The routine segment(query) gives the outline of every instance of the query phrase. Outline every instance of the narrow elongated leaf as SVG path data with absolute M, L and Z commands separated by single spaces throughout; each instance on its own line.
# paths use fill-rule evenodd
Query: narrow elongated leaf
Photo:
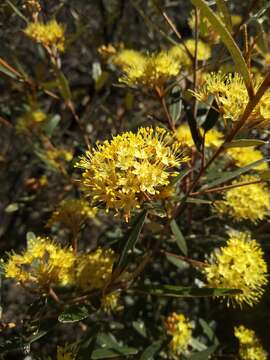
M 201 151 L 201 147 L 202 143 L 203 140 L 200 132 L 195 118 L 194 117 L 189 104 L 188 104 L 186 100 L 183 99 L 183 103 L 187 116 L 187 118 L 189 126 L 191 132 L 192 138 L 196 147 L 199 152 Z
M 171 185 L 174 185 L 181 182 L 183 178 L 193 170 L 194 169 L 187 169 L 180 171 L 178 175 L 174 177 L 173 178 L 171 182 Z
M 138 350 L 134 348 L 130 347 L 120 347 L 116 350 L 117 349 L 106 349 L 108 348 L 102 349 L 98 349 L 94 350 L 92 354 L 91 359 L 95 360 L 99 359 L 103 359 L 120 358 L 131 355 L 133 355 L 137 354 Z
M 201 318 L 199 318 L 199 322 L 203 330 L 205 335 L 207 336 L 210 341 L 217 345 L 219 342 L 213 330 L 205 320 Z
M 76 360 L 87 360 L 91 359 L 91 356 L 95 348 L 100 328 L 100 324 L 96 324 L 96 325 L 90 327 L 90 329 L 85 336 L 84 336 L 82 341 L 80 341 L 77 353 L 75 359 Z
M 198 7 L 202 11 L 204 15 L 209 21 L 213 27 L 215 31 L 217 31 L 222 41 L 230 53 L 237 69 L 237 70 L 242 76 L 246 85 L 249 95 L 253 89 L 249 71 L 247 65 L 243 56 L 239 48 L 231 35 L 224 24 L 221 20 L 212 10 L 204 0 L 191 0 L 194 6 Z
M 163 342 L 162 340 L 160 340 L 153 342 L 151 345 L 146 348 L 139 359 L 140 360 L 151 360 L 155 359 L 155 355 L 157 355 L 160 350 L 162 346 Z
M 0 64 L 0 72 L 1 72 L 10 77 L 14 79 L 18 79 L 17 78 L 16 74 L 15 74 Z
M 176 241 L 176 242 L 179 248 L 184 255 L 187 255 L 188 250 L 187 249 L 187 245 L 184 237 L 182 233 L 175 220 L 173 220 L 170 222 L 170 226 L 172 231 L 175 237 Z
M 58 317 L 58 321 L 64 323 L 72 323 L 80 321 L 88 317 L 89 315 L 88 309 L 84 306 L 75 305 L 73 306 L 67 307 Z
M 143 337 L 146 338 L 147 336 L 147 335 L 144 322 L 142 321 L 133 321 L 132 324 L 133 328 Z
M 262 140 L 256 139 L 238 139 L 240 140 L 236 140 L 229 142 L 231 143 L 225 143 L 224 146 L 225 148 L 242 147 L 249 147 L 262 145 L 267 143 L 266 142 Z
M 213 201 L 211 201 L 203 199 L 188 197 L 186 199 L 187 204 L 188 203 L 202 204 L 206 204 L 208 205 L 213 203 Z
M 6 1 L 16 14 L 26 22 L 28 22 L 28 20 L 21 12 L 11 1 L 7 0 Z
M 180 259 L 172 255 L 166 254 L 166 257 L 168 260 L 170 262 L 181 270 L 185 270 L 185 269 L 189 268 L 189 264 L 183 260 Z
M 258 175 L 259 175 L 260 179 L 264 181 L 269 181 L 270 179 L 270 170 L 266 170 L 264 171 L 260 171 Z
M 211 182 L 203 186 L 200 190 L 203 190 L 211 188 L 231 180 L 245 173 L 259 165 L 265 162 L 266 162 L 270 161 L 270 159 L 263 159 L 256 161 L 244 167 L 238 169 L 234 171 L 222 173 L 218 177 L 218 178 Z
M 66 77 L 63 73 L 64 72 L 58 71 L 57 77 L 59 90 L 62 96 L 65 101 L 70 101 L 72 97 L 70 87 L 69 88 L 69 83 Z
M 181 88 L 178 86 L 174 86 L 171 92 L 169 102 L 169 111 L 172 119 L 175 124 L 180 117 L 182 109 L 182 103 L 181 92 Z
M 218 346 L 217 344 L 211 346 L 205 350 L 199 352 L 191 355 L 189 358 L 191 360 L 203 360 L 210 359 L 210 357 L 216 350 Z
M 130 251 L 132 251 L 138 239 L 140 234 L 147 215 L 147 211 L 143 210 L 139 216 L 137 218 L 131 230 L 128 235 L 127 239 L 124 239 L 123 249 L 119 258 L 119 260 L 115 268 L 121 271 L 126 265 L 128 260 L 128 255 Z
M 227 28 L 230 33 L 232 32 L 232 23 L 230 14 L 226 4 L 224 0 L 216 0 L 217 8 L 219 13 L 222 15 L 223 19 L 224 22 Z
M 214 109 L 218 107 L 216 101 L 217 100 L 213 100 L 213 101 L 207 115 L 205 120 L 203 124 L 202 123 L 202 128 L 203 128 L 205 132 L 207 132 L 214 127 L 219 118 L 219 112 L 218 112 Z
M 170 297 L 215 297 L 231 295 L 236 295 L 242 292 L 237 289 L 215 288 L 206 288 L 185 287 L 173 285 L 158 285 L 156 286 L 152 285 L 148 286 L 149 285 L 138 288 L 137 290 L 142 291 L 148 293 L 152 295 Z

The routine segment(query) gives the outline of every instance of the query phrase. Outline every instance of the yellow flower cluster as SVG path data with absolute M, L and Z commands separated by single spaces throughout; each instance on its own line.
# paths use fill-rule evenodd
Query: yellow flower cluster
M 179 62 L 167 52 L 163 51 L 156 54 L 145 55 L 134 50 L 126 50 L 121 51 L 114 56 L 113 57 L 113 63 L 123 71 L 124 75 L 118 80 L 130 86 L 152 88 L 162 88 L 167 81 L 175 77 L 179 74 L 180 68 Z
M 94 202 L 104 203 L 107 209 L 114 209 L 116 212 L 123 211 L 127 221 L 133 209 L 140 208 L 147 200 L 154 200 L 160 197 L 165 190 L 165 193 L 173 177 L 177 175 L 180 167 L 182 163 L 189 159 L 184 155 L 179 142 L 172 142 L 172 136 L 162 128 L 140 128 L 137 133 L 127 132 L 114 137 L 111 141 L 106 140 L 103 144 L 99 144 L 96 149 L 90 150 L 83 156 L 77 166 L 84 170 L 82 180 L 83 188 L 87 196 L 92 198 Z
M 75 346 L 67 344 L 68 345 L 62 346 L 57 346 L 57 355 L 56 359 L 59 360 L 75 360 L 76 358 L 76 353 L 77 351 Z
M 263 159 L 264 157 L 261 151 L 260 150 L 256 150 L 255 147 L 232 147 L 234 148 L 229 148 L 226 152 L 234 161 L 235 165 L 242 167 L 246 166 L 256 161 Z M 260 170 L 267 170 L 268 168 L 267 163 L 263 162 L 265 163 L 260 164 L 253 169 Z
M 39 22 L 30 22 L 27 26 L 25 30 L 24 29 L 25 34 L 37 42 L 48 48 L 56 48 L 58 51 L 63 52 L 65 48 L 65 31 L 63 25 L 59 24 L 56 20 L 52 20 L 46 24 Z
M 76 268 L 76 280 L 77 286 L 85 290 L 101 289 L 107 284 L 111 277 L 112 272 L 113 264 L 116 259 L 116 255 L 112 249 L 105 249 L 99 248 L 93 252 L 89 254 L 83 254 L 79 257 Z
M 243 325 L 238 326 L 240 327 L 235 327 L 234 332 L 235 336 L 238 338 L 239 342 L 239 355 L 241 360 L 267 360 L 268 358 L 268 354 L 264 349 L 261 344 L 261 343 L 256 334 L 253 330 L 245 328 Z
M 184 42 L 185 46 L 182 45 L 182 44 L 174 46 L 168 51 L 169 55 L 179 62 L 179 64 L 183 65 L 184 67 L 188 67 L 192 66 L 192 61 L 188 55 L 186 50 L 187 48 L 189 52 L 194 58 L 195 54 L 195 49 L 196 43 L 194 39 L 189 39 Z M 199 40 L 197 46 L 197 60 L 200 61 L 204 61 L 208 60 L 211 56 L 211 50 L 210 46 L 203 42 L 204 41 Z
M 194 146 L 194 144 L 190 130 L 189 126 L 186 124 L 184 124 L 179 126 L 176 130 L 175 135 L 177 139 L 177 140 L 190 147 Z M 213 128 L 206 133 L 205 140 L 205 147 L 218 147 L 222 144 L 222 140 L 223 136 L 221 132 Z
M 62 148 L 55 148 L 47 150 L 43 156 L 45 162 L 50 164 L 53 168 L 58 169 L 62 169 L 62 163 L 65 162 L 70 162 L 73 158 L 73 153 L 69 150 Z
M 242 76 L 237 73 L 222 74 L 221 71 L 217 73 L 211 73 L 206 75 L 202 86 L 195 90 L 194 95 L 199 101 L 206 102 L 208 101 L 209 96 L 214 96 L 220 113 L 223 117 L 226 124 L 229 119 L 234 122 L 239 120 L 244 112 L 246 106 L 249 100 L 249 96 L 245 85 Z M 247 128 L 268 126 L 270 121 L 270 90 L 267 90 L 257 105 L 248 118 L 244 126 Z M 254 81 L 254 87 L 256 92 L 261 82 L 261 79 L 257 78 Z
M 23 283 L 36 283 L 42 287 L 46 287 L 53 284 L 60 285 L 69 285 L 74 282 L 74 273 L 70 270 L 74 267 L 75 261 L 74 254 L 70 248 L 62 248 L 51 240 L 47 238 L 38 237 L 38 238 L 29 242 L 28 249 L 21 255 L 14 253 L 10 254 L 9 258 L 4 267 L 6 277 L 14 278 L 17 281 Z
M 41 10 L 41 6 L 38 0 L 24 0 L 24 5 L 30 13 L 39 13 Z
M 112 271 L 113 264 L 116 258 L 116 254 L 110 249 L 105 249 L 99 248 L 89 254 L 75 255 L 71 248 L 63 248 L 48 238 L 43 238 L 39 237 L 35 240 L 30 242 L 27 250 L 22 255 L 14 253 L 10 254 L 8 259 L 4 266 L 5 276 L 14 279 L 18 282 L 25 284 L 29 284 L 34 283 L 45 289 L 52 285 L 61 286 L 75 286 L 83 290 L 102 289 L 110 279 Z
M 119 304 L 120 292 L 118 292 L 116 291 L 104 296 L 101 301 L 101 308 L 102 308 L 104 312 L 109 314 L 118 309 Z
M 97 209 L 89 206 L 88 202 L 86 200 L 78 199 L 66 199 L 61 202 L 53 213 L 47 224 L 50 228 L 54 224 L 58 222 L 62 224 L 66 227 L 72 230 L 79 229 L 84 222 L 88 219 L 91 219 L 95 217 Z
M 250 220 L 254 223 L 264 219 L 270 209 L 270 194 L 266 186 L 262 183 L 256 183 L 237 187 L 227 190 L 223 196 L 223 200 L 215 202 L 215 209 L 221 214 L 227 214 L 235 220 L 239 221 L 244 220 Z M 232 184 L 244 183 L 258 180 L 258 178 L 254 176 L 250 175 L 244 175 L 238 180 L 233 181 Z
M 183 314 L 171 313 L 165 321 L 165 326 L 168 333 L 172 335 L 172 339 L 170 343 L 170 347 L 173 353 L 177 355 L 180 355 L 186 352 L 192 338 L 192 326 L 190 322 L 186 318 Z
M 42 110 L 39 109 L 35 110 L 31 110 L 29 111 L 19 118 L 16 124 L 16 128 L 17 132 L 22 133 L 27 131 L 31 131 L 39 128 L 40 126 L 47 118 L 46 114 L 42 111 Z
M 212 254 L 212 262 L 204 270 L 209 287 L 218 288 L 228 288 L 242 290 L 241 294 L 234 295 L 229 300 L 242 306 L 245 303 L 252 306 L 259 301 L 264 291 L 263 287 L 267 284 L 267 265 L 263 258 L 263 252 L 259 244 L 251 238 L 250 234 L 246 232 L 235 232 L 230 233 L 229 239 L 226 245 L 222 247 L 217 251 Z

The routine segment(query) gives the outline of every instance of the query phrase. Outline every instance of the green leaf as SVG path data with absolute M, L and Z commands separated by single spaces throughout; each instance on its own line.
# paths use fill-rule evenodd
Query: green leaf
M 139 360 L 153 360 L 155 359 L 155 355 L 157 355 L 161 348 L 163 344 L 163 341 L 161 340 L 159 340 L 154 342 L 144 350 Z
M 180 171 L 178 175 L 174 177 L 173 178 L 171 182 L 171 185 L 176 185 L 176 184 L 181 182 L 183 178 L 189 174 L 192 170 L 193 169 L 187 169 Z
M 16 14 L 21 18 L 27 23 L 28 23 L 28 20 L 21 12 L 11 1 L 7 0 L 6 1 Z
M 136 321 L 133 321 L 132 324 L 133 328 L 143 337 L 146 338 L 147 336 L 147 335 L 144 322 L 140 320 Z
M 117 349 L 98 349 L 94 350 L 92 354 L 91 359 L 95 360 L 99 359 L 103 359 L 118 358 L 125 356 L 134 355 L 138 353 L 138 350 L 134 348 L 130 347 L 128 347 L 122 346 L 124 347 L 120 347 L 116 350 Z
M 55 114 L 55 115 L 51 117 L 47 123 L 45 124 L 44 129 L 47 135 L 50 137 L 53 133 L 57 127 L 60 122 L 61 118 L 59 114 Z
M 199 318 L 199 322 L 202 328 L 204 333 L 212 343 L 213 341 L 215 345 L 219 344 L 218 339 L 217 339 L 215 334 L 213 330 L 205 320 L 201 318 Z
M 218 112 L 214 109 L 218 107 L 215 98 L 212 102 L 211 106 L 209 110 L 205 120 L 203 124 L 202 123 L 202 128 L 203 128 L 205 132 L 207 132 L 212 129 L 215 125 L 219 118 L 219 112 Z
M 29 241 L 36 241 L 37 239 L 37 238 L 34 232 L 29 232 L 31 231 L 27 232 L 26 237 L 27 243 L 29 243 Z
M 200 132 L 195 118 L 194 117 L 189 104 L 188 103 L 185 99 L 182 99 L 183 103 L 187 116 L 188 124 L 191 132 L 192 138 L 196 147 L 199 152 L 201 151 L 201 147 L 202 143 L 203 140 Z
M 233 38 L 221 20 L 212 10 L 204 0 L 191 0 L 193 5 L 197 7 L 201 10 L 203 14 L 209 21 L 213 27 L 215 31 L 217 31 L 221 39 L 230 53 L 234 62 L 238 72 L 242 75 L 248 91 L 250 93 L 252 88 L 252 84 L 248 67 L 242 54 L 239 48 L 235 42 Z
M 231 17 L 226 4 L 224 0 L 216 0 L 217 8 L 219 13 L 222 15 L 223 19 L 224 22 L 227 28 L 230 33 L 232 32 L 232 24 Z
M 184 237 L 180 229 L 175 220 L 173 220 L 170 222 L 170 226 L 173 233 L 176 239 L 176 242 L 178 246 L 182 253 L 186 256 L 188 252 L 187 245 Z
M 187 287 L 172 285 L 156 285 L 158 286 L 150 285 L 146 285 L 141 287 L 136 290 L 141 291 L 148 293 L 152 295 L 170 297 L 216 297 L 223 296 L 236 295 L 243 292 L 237 289 L 215 288 L 209 288 L 205 287 L 203 288 Z
M 270 159 L 263 159 L 256 161 L 244 167 L 243 167 L 231 172 L 224 172 L 219 175 L 218 178 L 211 182 L 203 186 L 200 190 L 210 189 L 211 188 L 231 180 L 245 173 L 259 165 L 265 162 L 266 162 L 270 161 Z
M 19 78 L 14 73 L 10 71 L 6 68 L 0 64 L 0 72 L 1 72 L 10 77 L 14 79 L 15 79 Z
M 76 355 L 75 360 L 87 360 L 91 359 L 91 356 L 95 348 L 101 324 L 95 324 L 90 327 L 90 329 L 85 336 L 84 336 L 82 341 L 80 341 L 78 350 Z
M 225 143 L 224 146 L 226 148 L 243 147 L 249 147 L 262 145 L 268 143 L 262 140 L 256 139 L 240 139 L 238 140 L 234 140 L 228 143 Z
M 134 250 L 133 249 L 138 239 L 140 234 L 147 215 L 147 210 L 143 210 L 136 219 L 132 227 L 132 228 L 127 237 L 127 239 L 124 239 L 124 243 L 122 245 L 122 250 L 117 264 L 116 265 L 116 269 L 119 269 L 121 272 L 126 265 L 127 265 L 128 257 L 129 253 Z
M 169 111 L 174 124 L 177 122 L 180 117 L 182 109 L 182 108 L 181 87 L 177 85 L 173 87 L 170 94 L 169 105 Z
M 192 354 L 188 359 L 191 360 L 203 360 L 210 359 L 210 357 L 216 350 L 218 346 L 217 344 L 211 346 L 205 350 L 201 351 L 197 353 Z
M 110 76 L 109 72 L 103 71 L 98 77 L 95 81 L 95 89 L 97 92 L 101 90 L 106 84 Z
M 269 181 L 270 179 L 270 170 L 264 170 L 266 171 L 261 171 L 258 173 L 258 177 L 259 176 L 261 180 L 265 181 Z
M 58 317 L 58 321 L 62 323 L 74 323 L 82 320 L 88 317 L 89 316 L 89 312 L 87 308 L 85 306 L 77 305 L 72 305 L 74 306 L 67 307 Z
M 211 201 L 203 199 L 188 197 L 187 197 L 185 201 L 188 203 L 203 204 L 208 204 L 208 205 L 213 203 L 213 201 Z
M 168 254 L 166 254 L 166 257 L 168 260 L 170 262 L 181 270 L 185 270 L 185 269 L 189 268 L 189 264 L 183 260 L 180 259 L 175 256 Z
M 57 73 L 58 87 L 61 94 L 61 95 L 66 102 L 70 101 L 72 97 L 70 88 L 68 80 L 64 74 L 63 72 L 59 71 Z

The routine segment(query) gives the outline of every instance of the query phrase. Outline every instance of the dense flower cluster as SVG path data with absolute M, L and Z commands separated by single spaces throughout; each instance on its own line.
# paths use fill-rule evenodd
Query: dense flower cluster
M 48 226 L 52 226 L 54 224 L 58 222 L 62 224 L 66 227 L 72 230 L 80 228 L 80 227 L 87 219 L 91 219 L 95 217 L 97 210 L 98 209 L 90 207 L 88 201 L 81 199 L 66 199 L 61 202 L 53 213 L 50 219 L 49 218 Z
M 189 51 L 190 55 L 194 57 L 195 55 L 195 49 L 196 43 L 194 39 L 189 39 L 184 42 L 184 46 L 183 44 L 173 46 L 169 51 L 169 54 L 182 65 L 186 67 L 190 67 L 193 63 L 191 57 L 188 55 L 187 50 Z M 197 44 L 197 60 L 200 61 L 204 61 L 208 60 L 211 56 L 211 47 L 202 41 L 200 39 Z
M 82 289 L 85 290 L 101 289 L 107 284 L 111 277 L 112 272 L 113 264 L 116 259 L 116 255 L 112 249 L 106 249 L 99 248 L 93 252 L 89 254 L 82 254 L 79 258 L 77 262 L 76 270 L 76 285 Z
M 176 135 L 177 140 L 190 147 L 194 146 L 194 141 L 193 141 L 189 126 L 186 124 L 184 124 L 179 126 L 176 130 L 175 137 Z M 213 128 L 207 132 L 205 138 L 205 147 L 218 147 L 223 143 L 222 138 L 223 136 L 221 132 Z
M 264 349 L 261 344 L 261 343 L 256 334 L 253 330 L 245 328 L 243 325 L 239 325 L 241 326 L 235 327 L 234 332 L 235 336 L 238 338 L 239 342 L 239 355 L 241 360 L 267 360 L 268 358 L 268 354 Z
M 115 311 L 119 308 L 119 304 L 120 292 L 118 292 L 116 291 L 102 297 L 101 302 L 101 307 L 103 310 L 105 312 L 109 314 Z
M 125 49 L 113 56 L 113 63 L 123 71 L 124 75 L 120 79 L 120 81 L 130 86 L 152 88 L 162 88 L 165 83 L 169 80 L 176 77 L 179 74 L 180 66 L 178 61 L 168 53 L 164 51 L 154 54 L 145 55 L 134 50 L 129 50 Z
M 192 338 L 192 325 L 186 318 L 183 314 L 172 313 L 166 318 L 165 322 L 165 326 L 167 331 L 172 337 L 170 344 L 170 347 L 173 353 L 177 355 L 180 355 L 186 352 Z
M 204 84 L 195 91 L 194 96 L 200 101 L 207 103 L 209 96 L 213 96 L 215 98 L 220 114 L 224 117 L 225 125 L 229 119 L 234 122 L 239 120 L 243 114 L 249 100 L 249 96 L 245 85 L 243 79 L 240 74 L 236 73 L 223 74 L 219 72 L 217 73 L 210 73 L 205 76 Z M 270 121 L 270 90 L 267 90 L 257 105 L 248 118 L 244 126 L 247 128 L 268 126 Z M 257 77 L 254 81 L 254 87 L 257 90 L 262 80 Z
M 215 209 L 221 214 L 227 214 L 235 220 L 250 220 L 254 223 L 264 219 L 270 209 L 270 195 L 268 190 L 263 183 L 255 183 L 237 187 L 227 190 L 223 196 L 223 200 L 215 202 Z M 232 182 L 233 185 L 236 185 L 240 183 L 247 183 L 259 180 L 257 177 L 250 175 L 243 175 L 239 179 Z
M 261 151 L 256 149 L 253 147 L 231 147 L 233 148 L 229 148 L 226 152 L 233 160 L 236 166 L 243 167 L 248 165 L 259 160 L 262 160 L 264 157 Z M 267 170 L 268 168 L 267 164 L 268 163 L 264 162 L 254 168 L 254 169 L 259 170 Z
M 64 27 L 55 20 L 53 20 L 45 24 L 40 22 L 33 22 L 29 23 L 24 31 L 26 35 L 30 37 L 38 43 L 42 44 L 43 46 L 48 48 L 55 47 L 58 51 L 63 52 L 65 48 L 65 37 L 64 33 L 65 33 Z
M 217 251 L 212 254 L 211 262 L 204 270 L 207 280 L 208 286 L 216 288 L 228 288 L 242 290 L 241 294 L 234 295 L 229 300 L 242 306 L 245 303 L 251 306 L 258 302 L 264 292 L 264 287 L 267 283 L 267 265 L 263 258 L 263 252 L 259 244 L 251 238 L 250 234 L 245 232 L 231 232 L 230 237 L 226 245 L 222 247 Z
M 6 277 L 14 278 L 16 281 L 27 284 L 28 283 L 34 283 L 44 287 L 55 284 L 60 285 L 69 285 L 74 283 L 74 274 L 72 270 L 75 263 L 75 258 L 71 248 L 61 248 L 58 244 L 47 238 L 38 237 L 38 238 L 29 242 L 27 250 L 21 255 L 15 253 L 11 253 L 8 260 L 5 264 L 4 269 Z
M 137 133 L 127 132 L 121 135 L 116 136 L 111 140 L 98 145 L 96 149 L 87 151 L 85 156 L 81 159 L 77 166 L 84 170 L 82 181 L 84 190 L 87 196 L 91 197 L 94 202 L 99 202 L 105 204 L 106 208 L 116 210 L 116 212 L 123 211 L 127 221 L 132 210 L 141 207 L 144 202 L 162 197 L 162 193 L 167 190 L 173 177 L 177 175 L 180 167 L 182 163 L 187 161 L 188 159 L 183 153 L 180 142 L 172 142 L 172 138 L 164 129 L 140 128 Z

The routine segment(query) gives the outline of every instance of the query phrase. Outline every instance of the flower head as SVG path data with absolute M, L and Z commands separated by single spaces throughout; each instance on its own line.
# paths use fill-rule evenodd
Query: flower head
M 88 254 L 81 255 L 77 258 L 76 271 L 76 285 L 80 288 L 84 290 L 88 290 L 101 289 L 108 283 L 111 278 L 113 264 L 116 259 L 116 255 L 112 249 L 105 249 L 99 248 L 94 251 Z
M 204 270 L 207 280 L 208 286 L 215 288 L 222 288 L 237 289 L 243 292 L 234 296 L 228 299 L 241 306 L 245 303 L 251 306 L 258 302 L 264 291 L 264 287 L 267 283 L 267 265 L 263 258 L 263 252 L 259 244 L 251 238 L 250 234 L 246 232 L 235 232 L 230 232 L 230 237 L 226 245 L 222 247 L 217 251 L 212 254 L 212 261 Z
M 65 42 L 64 27 L 55 20 L 52 20 L 46 24 L 39 22 L 30 22 L 24 31 L 26 35 L 30 37 L 38 43 L 42 44 L 45 47 L 51 48 L 53 47 L 57 49 L 58 51 L 63 52 L 64 50 Z
M 17 281 L 23 283 L 34 283 L 42 287 L 46 287 L 49 285 L 71 285 L 74 281 L 74 273 L 73 269 L 75 264 L 75 256 L 70 248 L 62 248 L 51 240 L 47 238 L 38 237 L 38 238 L 29 242 L 28 249 L 22 254 L 11 253 L 8 260 L 4 266 L 5 276 L 8 277 L 13 278 Z
M 119 304 L 120 292 L 118 292 L 116 291 L 102 297 L 101 304 L 101 308 L 102 308 L 104 312 L 109 314 L 115 311 L 119 308 Z
M 145 56 L 133 51 L 132 53 L 130 50 L 128 54 L 126 49 L 125 56 L 120 57 L 116 62 L 120 63 L 120 68 L 123 70 L 124 74 L 120 79 L 120 81 L 130 86 L 152 88 L 152 89 L 157 87 L 162 88 L 167 81 L 170 80 L 178 75 L 180 70 L 179 62 L 173 57 L 169 53 L 162 51 L 157 54 L 152 54 Z M 127 61 L 130 56 L 130 62 L 128 65 Z
M 270 209 L 270 195 L 268 190 L 263 183 L 254 183 L 233 188 L 227 191 L 223 196 L 223 200 L 215 202 L 215 209 L 221 214 L 227 214 L 237 221 L 242 220 L 250 220 L 255 223 L 262 220 L 266 217 L 267 213 Z M 247 183 L 259 180 L 257 177 L 250 175 L 244 175 L 239 178 L 231 183 L 236 185 L 239 183 Z
M 261 151 L 257 150 L 253 147 L 233 147 L 231 148 L 230 148 L 226 151 L 228 155 L 232 158 L 237 166 L 242 167 L 246 166 L 256 161 L 261 160 L 264 158 L 264 157 Z M 268 168 L 267 163 L 264 162 L 255 167 L 254 169 L 259 170 L 267 170 Z
M 54 224 L 58 222 L 62 223 L 64 226 L 72 230 L 80 228 L 83 223 L 88 219 L 92 219 L 96 216 L 97 209 L 90 207 L 88 202 L 86 200 L 78 199 L 66 199 L 61 202 L 53 213 L 50 219 L 49 218 L 48 226 L 52 226 Z
M 234 333 L 237 338 L 238 338 L 239 342 L 239 355 L 241 360 L 267 360 L 268 358 L 268 354 L 263 348 L 260 341 L 257 336 L 255 332 L 255 331 L 246 328 L 242 325 L 239 326 L 234 328 Z
M 165 321 L 165 326 L 169 334 L 172 335 L 172 339 L 170 343 L 170 348 L 174 354 L 179 355 L 186 352 L 190 343 L 192 336 L 192 326 L 190 322 L 186 318 L 183 314 L 171 313 L 173 314 L 169 315 Z
M 169 51 L 169 55 L 179 62 L 179 64 L 183 65 L 184 67 L 188 67 L 192 66 L 192 61 L 189 56 L 186 49 L 188 49 L 189 52 L 194 58 L 195 54 L 195 45 L 196 43 L 194 39 L 189 39 L 184 42 L 185 46 L 182 44 L 173 46 Z M 200 61 L 208 60 L 211 56 L 211 48 L 207 44 L 200 40 L 198 41 L 197 50 L 197 60 Z
M 222 72 L 206 74 L 204 84 L 193 92 L 194 96 L 200 101 L 207 102 L 209 96 L 214 96 L 220 113 L 223 117 L 226 125 L 228 120 L 234 122 L 239 121 L 244 112 L 244 111 L 249 100 L 249 96 L 243 79 L 241 75 L 237 73 L 222 74 Z M 270 90 L 267 90 L 257 105 L 251 113 L 244 125 L 244 128 L 263 127 L 268 126 L 270 121 Z M 259 87 L 262 80 L 259 78 L 254 78 L 254 84 L 255 92 Z
M 113 64 L 125 72 L 129 70 L 130 67 L 139 68 L 144 68 L 147 58 L 145 55 L 138 51 L 130 49 L 123 49 L 116 53 L 112 58 L 112 60 Z
M 127 221 L 133 209 L 140 208 L 146 201 L 155 200 L 158 195 L 169 186 L 172 179 L 177 174 L 176 169 L 180 167 L 182 163 L 188 160 L 183 153 L 179 142 L 172 143 L 171 136 L 163 129 L 141 128 L 137 133 L 127 132 L 121 135 L 116 136 L 111 140 L 98 145 L 97 148 L 86 152 L 86 154 L 77 165 L 84 170 L 82 180 L 84 190 L 87 196 L 91 197 L 93 201 L 105 204 L 107 209 L 114 209 L 116 212 L 123 211 Z

